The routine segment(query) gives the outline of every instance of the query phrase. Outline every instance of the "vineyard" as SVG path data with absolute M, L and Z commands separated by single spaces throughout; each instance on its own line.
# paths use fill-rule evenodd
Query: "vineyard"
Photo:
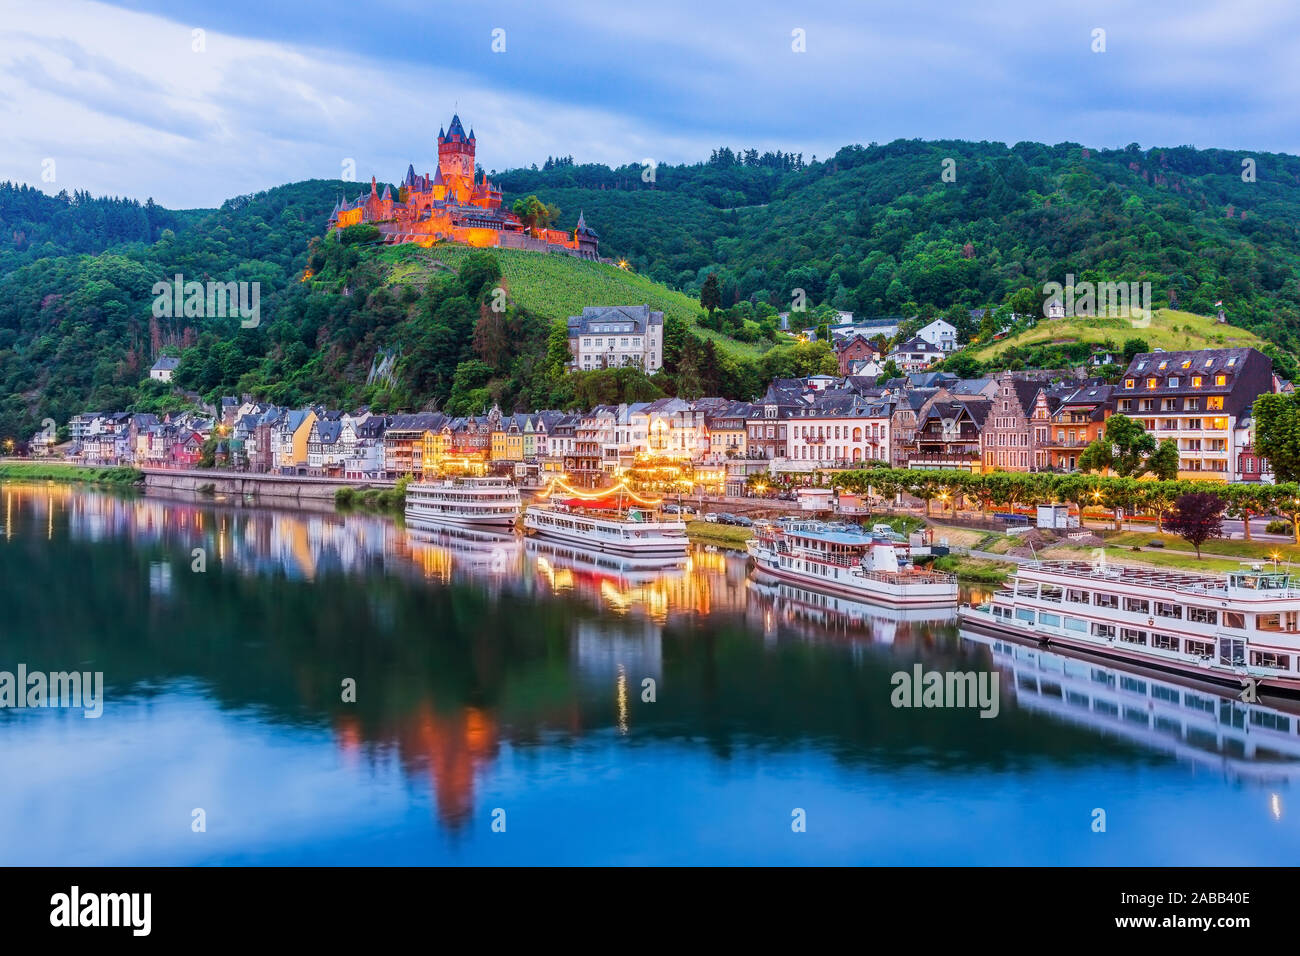
M 508 296 L 519 306 L 548 319 L 560 319 L 579 314 L 584 306 L 646 304 L 688 324 L 696 336 L 714 340 L 722 351 L 739 358 L 755 358 L 765 350 L 762 344 L 743 343 L 696 324 L 700 311 L 699 302 L 636 273 L 614 266 L 560 254 L 501 249 L 487 250 L 498 258 Z M 385 247 L 376 255 L 389 266 L 388 284 L 421 284 L 431 273 L 448 268 L 457 270 L 468 255 L 483 251 L 450 243 L 427 249 L 411 245 Z

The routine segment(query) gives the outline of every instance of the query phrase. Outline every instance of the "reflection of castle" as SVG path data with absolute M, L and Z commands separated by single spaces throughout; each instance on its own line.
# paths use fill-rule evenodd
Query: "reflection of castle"
M 330 227 L 342 228 L 360 223 L 373 223 L 386 243 L 415 243 L 426 247 L 442 239 L 482 247 L 493 246 L 540 251 L 566 251 L 581 258 L 598 259 L 598 237 L 580 214 L 575 233 L 536 226 L 526 232 L 525 223 L 513 213 L 502 208 L 502 193 L 485 176 L 476 182 L 475 161 L 476 139 L 472 129 L 467 136 L 457 115 L 453 117 L 449 129 L 438 136 L 439 167 L 431 180 L 428 173 L 418 176 L 411 165 L 394 199 L 387 184 L 381 196 L 373 176 L 370 194 L 336 204 L 329 222 Z
M 1170 677 L 1154 677 L 964 630 L 962 638 L 991 648 L 994 664 L 1011 678 L 1018 706 L 1110 734 L 1198 765 L 1214 767 L 1233 777 L 1263 780 L 1300 779 L 1300 717 L 1257 703 L 1246 703 L 1194 682 L 1180 682 Z

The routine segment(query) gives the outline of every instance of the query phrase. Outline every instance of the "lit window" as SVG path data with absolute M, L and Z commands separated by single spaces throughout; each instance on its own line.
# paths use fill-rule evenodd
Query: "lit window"
M 1212 410 L 1223 410 L 1223 397 L 1221 396 L 1207 398 L 1207 409 Z
M 1227 380 L 1227 376 L 1223 374 L 1215 375 L 1215 386 L 1220 387 L 1226 386 Z
M 1201 376 L 1192 376 L 1192 385 L 1197 388 L 1201 387 L 1203 381 Z
M 1131 389 L 1135 387 L 1135 380 L 1130 378 L 1125 380 L 1125 389 Z
M 1158 384 L 1158 378 L 1152 377 L 1147 379 L 1147 386 L 1149 389 L 1153 389 L 1157 388 Z

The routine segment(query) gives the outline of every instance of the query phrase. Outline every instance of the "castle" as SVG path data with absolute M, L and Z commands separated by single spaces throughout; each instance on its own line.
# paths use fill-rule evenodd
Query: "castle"
M 588 227 L 580 214 L 575 232 L 538 227 L 529 230 L 518 216 L 502 207 L 502 193 L 483 175 L 481 181 L 475 180 L 475 157 L 476 139 L 472 129 L 467 136 L 458 116 L 453 116 L 447 132 L 438 131 L 439 164 L 432 181 L 427 173 L 419 176 L 410 165 L 395 200 L 387 184 L 380 196 L 374 176 L 369 195 L 336 204 L 329 221 L 329 228 L 342 228 L 359 223 L 371 223 L 378 228 L 385 243 L 414 243 L 428 247 L 439 240 L 449 240 L 479 247 L 499 247 L 564 252 L 587 259 L 598 260 L 598 235 Z

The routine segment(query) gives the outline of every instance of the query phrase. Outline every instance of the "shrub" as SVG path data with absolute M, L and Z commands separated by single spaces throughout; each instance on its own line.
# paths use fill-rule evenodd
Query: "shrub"
M 1271 520 L 1266 525 L 1265 529 L 1267 533 L 1274 534 L 1291 534 L 1293 530 L 1291 522 L 1284 520 Z
M 336 490 L 335 499 L 336 508 L 349 509 L 355 506 L 357 498 L 357 491 L 353 488 L 345 487 Z

